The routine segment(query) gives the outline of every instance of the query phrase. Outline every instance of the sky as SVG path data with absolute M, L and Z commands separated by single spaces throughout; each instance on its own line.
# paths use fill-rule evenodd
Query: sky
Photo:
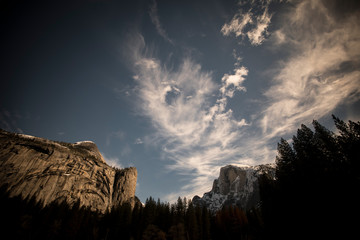
M 118 1 L 110 0 L 56 1 L 1 1 L 0 76 L 1 81 L 0 108 L 0 129 L 66 142 L 90 140 L 95 142 L 108 164 L 119 167 L 135 166 L 138 171 L 137 195 L 143 203 L 149 196 L 171 202 L 180 196 L 189 198 L 210 191 L 214 179 L 218 177 L 220 168 L 226 165 L 255 165 L 275 162 L 277 144 L 281 138 L 290 140 L 302 123 L 308 125 L 315 119 L 328 128 L 334 130 L 331 113 L 344 120 L 360 121 L 360 1 L 310 0 L 297 1 L 263 0 L 228 0 L 187 1 L 143 0 Z

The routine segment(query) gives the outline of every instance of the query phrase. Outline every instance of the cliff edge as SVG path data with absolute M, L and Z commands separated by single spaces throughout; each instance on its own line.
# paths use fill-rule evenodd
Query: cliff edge
M 133 206 L 138 199 L 135 196 L 137 176 L 137 171 L 134 167 L 122 169 L 116 169 L 107 165 L 100 153 L 95 143 L 88 141 L 73 143 L 58 142 L 22 134 L 10 133 L 0 129 L 0 187 L 5 186 L 12 197 L 20 194 L 23 198 L 34 197 L 45 205 L 55 201 L 65 201 L 71 205 L 78 201 L 80 202 L 80 206 L 85 206 L 98 211 L 103 212 L 115 206 L 128 202 Z
M 248 166 L 241 167 L 230 165 L 221 168 L 219 178 L 214 180 L 212 189 L 210 192 L 204 193 L 203 197 L 195 196 L 193 199 L 193 204 L 207 207 L 210 211 L 215 212 L 219 210 L 224 206 L 229 205 L 235 205 L 240 207 L 245 210 L 251 209 L 251 208 L 256 206 L 260 201 L 259 183 L 258 179 L 261 174 L 267 174 L 274 178 L 275 168 L 273 164 L 264 164 L 266 165 Z

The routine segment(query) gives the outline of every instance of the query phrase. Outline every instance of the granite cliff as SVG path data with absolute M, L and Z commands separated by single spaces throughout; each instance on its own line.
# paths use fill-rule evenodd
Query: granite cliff
M 221 209 L 225 205 L 236 205 L 246 210 L 256 206 L 260 200 L 258 177 L 262 174 L 269 174 L 274 178 L 275 169 L 273 164 L 265 164 L 267 165 L 248 166 L 240 167 L 229 165 L 221 168 L 219 178 L 214 180 L 212 190 L 204 194 L 202 198 L 196 195 L 193 199 L 194 204 L 206 207 L 213 212 Z
M 103 212 L 114 207 L 127 202 L 134 205 L 136 201 L 139 201 L 135 195 L 137 176 L 137 171 L 134 167 L 122 169 L 116 169 L 106 164 L 95 143 L 88 141 L 73 143 L 68 143 L 52 141 L 45 139 L 21 134 L 9 133 L 0 129 L 0 187 L 6 187 L 11 196 L 21 195 L 23 198 L 34 197 L 45 205 L 55 201 L 66 201 L 71 205 L 80 200 L 80 206 L 88 206 L 93 210 L 97 210 Z

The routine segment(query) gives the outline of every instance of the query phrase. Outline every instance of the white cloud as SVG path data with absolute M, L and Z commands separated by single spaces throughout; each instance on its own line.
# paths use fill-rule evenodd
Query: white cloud
M 222 78 L 222 88 L 221 86 L 220 91 L 224 97 L 225 96 L 232 98 L 234 94 L 235 91 L 246 91 L 246 89 L 242 84 L 246 77 L 248 73 L 248 69 L 243 66 L 239 67 L 241 68 L 235 68 L 234 71 L 235 72 L 233 75 L 225 74 Z
M 231 21 L 228 23 L 226 23 L 222 26 L 221 31 L 224 36 L 228 36 L 234 33 L 236 37 L 241 37 L 243 40 L 246 36 L 252 45 L 261 45 L 264 41 L 268 34 L 267 30 L 271 22 L 272 15 L 268 13 L 268 7 L 271 1 L 253 1 L 251 5 L 253 6 L 245 12 L 241 10 L 239 13 L 235 14 Z M 263 14 L 257 14 L 257 10 L 259 7 Z
M 242 36 L 246 35 L 245 28 L 248 24 L 252 24 L 253 23 L 252 16 L 251 12 L 248 12 L 244 14 L 237 13 L 230 22 L 229 24 L 224 24 L 221 30 L 221 33 L 222 31 L 223 35 L 228 36 L 232 33 L 234 33 L 236 37 L 244 37 Z
M 121 163 L 119 159 L 120 158 L 115 157 L 111 157 L 106 155 L 105 153 L 101 152 L 101 154 L 103 157 L 106 163 L 110 166 L 120 168 L 124 168 L 124 167 Z
M 271 15 L 269 15 L 268 10 L 266 7 L 262 15 L 256 17 L 256 23 L 255 27 L 248 31 L 247 34 L 248 37 L 252 45 L 260 45 L 265 39 L 265 38 L 268 34 L 267 29 L 271 21 Z
M 139 144 L 143 144 L 143 142 L 141 138 L 137 138 L 134 143 L 134 144 L 139 145 Z
M 284 33 L 280 30 L 275 30 L 277 31 L 274 31 L 272 35 L 274 40 L 274 44 L 276 45 L 280 45 L 285 43 L 286 41 L 286 37 Z
M 245 91 L 243 84 L 248 71 L 245 67 L 239 66 L 235 69 L 233 74 L 224 74 L 220 86 L 215 83 L 211 72 L 203 71 L 200 65 L 188 58 L 184 59 L 178 69 L 168 69 L 152 56 L 147 54 L 147 49 L 143 47 L 134 51 L 134 71 L 138 77 L 134 79 L 138 86 L 139 99 L 138 106 L 142 114 L 149 117 L 156 131 L 157 144 L 162 144 L 164 157 L 171 160 L 167 165 L 168 169 L 192 178 L 191 184 L 183 186 L 183 191 L 201 193 L 206 187 L 210 189 L 212 180 L 218 173 L 218 169 L 226 163 L 239 162 L 239 150 L 236 143 L 241 136 L 241 128 L 248 125 L 245 119 L 235 120 L 232 110 L 227 108 L 228 99 L 233 97 L 236 91 Z M 143 37 L 139 36 L 131 42 L 143 41 Z M 219 94 L 217 99 L 213 99 L 215 94 Z M 141 44 L 137 46 L 146 46 Z
M 345 15 L 340 18 L 336 15 L 336 9 L 332 9 L 320 1 L 300 1 L 283 21 L 283 26 L 276 32 L 275 45 L 286 44 L 291 47 L 293 52 L 287 60 L 281 63 L 273 80 L 273 85 L 265 92 L 270 104 L 266 106 L 261 122 L 264 134 L 269 137 L 280 136 L 286 133 L 294 132 L 300 123 L 308 123 L 312 121 L 331 114 L 333 110 L 348 100 L 354 101 L 359 100 L 360 88 L 360 44 L 359 40 L 360 34 L 360 16 L 359 12 Z
M 282 46 L 291 47 L 288 58 L 278 64 L 274 76 L 269 76 L 270 86 L 265 93 L 266 100 L 261 111 L 253 114 L 253 122 L 249 123 L 244 119 L 236 119 L 232 111 L 228 106 L 228 102 L 236 92 L 247 91 L 243 84 L 248 73 L 248 69 L 240 64 L 241 58 L 233 51 L 236 61 L 233 73 L 224 74 L 219 85 L 215 83 L 211 72 L 205 71 L 190 58 L 186 58 L 177 69 L 169 69 L 151 54 L 142 36 L 138 34 L 133 35 L 130 48 L 135 69 L 139 111 L 150 119 L 156 131 L 154 135 L 143 139 L 145 143 L 162 145 L 164 158 L 172 160 L 167 165 L 168 169 L 188 177 L 181 189 L 167 195 L 164 200 L 174 200 L 179 196 L 192 196 L 210 190 L 212 182 L 218 176 L 220 167 L 229 164 L 256 164 L 273 162 L 276 151 L 276 138 L 289 134 L 294 134 L 301 123 L 308 123 L 329 114 L 337 107 L 344 103 L 344 99 L 351 101 L 359 100 L 360 90 L 360 51 L 360 29 L 358 25 L 360 14 L 344 15 L 341 19 L 335 18 L 321 2 L 313 1 L 302 1 L 294 4 L 294 8 L 282 19 L 283 25 L 275 33 L 272 43 L 283 51 Z M 271 19 L 267 9 L 269 2 L 263 4 L 261 15 L 256 16 L 250 11 L 244 14 L 237 14 L 230 23 L 223 26 L 222 33 L 227 36 L 232 33 L 241 38 L 248 37 L 253 45 L 261 44 L 265 39 L 267 27 Z

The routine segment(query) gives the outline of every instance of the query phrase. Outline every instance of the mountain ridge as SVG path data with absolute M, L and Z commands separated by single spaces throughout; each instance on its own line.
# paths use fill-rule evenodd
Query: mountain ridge
M 11 133 L 0 129 L 0 187 L 6 186 L 10 196 L 15 196 L 20 195 L 24 198 L 29 198 L 33 197 L 45 205 L 55 202 L 65 201 L 71 205 L 79 200 L 81 206 L 89 207 L 93 210 L 103 212 L 117 206 L 127 202 L 134 206 L 137 201 L 139 201 L 135 195 L 137 176 L 137 171 L 134 167 L 122 169 L 118 169 L 108 166 L 98 149 L 95 143 L 91 141 L 85 141 L 74 143 L 70 143 L 55 141 L 23 134 Z
M 269 163 L 271 164 L 267 164 L 252 166 L 239 166 L 229 165 L 222 167 L 218 178 L 214 180 L 211 191 L 204 193 L 202 197 L 194 196 L 192 201 L 195 205 L 207 207 L 213 214 L 227 205 L 235 205 L 245 210 L 247 210 L 257 206 L 260 202 L 259 177 L 262 174 L 269 174 L 273 179 L 275 174 L 275 164 Z

